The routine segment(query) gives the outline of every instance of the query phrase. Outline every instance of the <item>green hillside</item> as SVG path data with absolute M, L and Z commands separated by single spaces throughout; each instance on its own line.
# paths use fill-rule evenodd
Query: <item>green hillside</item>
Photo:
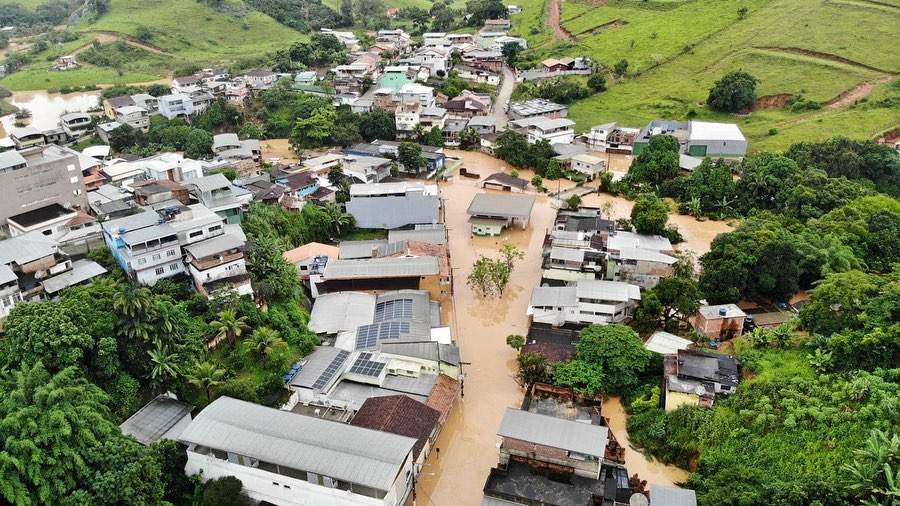
M 166 77 L 174 70 L 191 65 L 229 65 L 242 62 L 249 64 L 274 50 L 305 38 L 302 34 L 277 22 L 271 18 L 247 7 L 240 1 L 228 0 L 222 8 L 214 9 L 194 0 L 111 0 L 109 11 L 95 21 L 84 21 L 68 28 L 79 35 L 79 40 L 60 45 L 56 45 L 32 57 L 33 63 L 27 68 L 0 80 L 0 85 L 13 90 L 41 89 L 116 83 L 142 82 Z M 99 37 L 104 44 L 124 39 L 134 40 L 145 29 L 151 34 L 145 51 L 129 51 L 126 60 L 114 67 L 105 67 L 86 64 L 79 70 L 60 72 L 51 71 L 54 58 L 78 50 Z
M 711 113 L 703 105 L 710 85 L 729 70 L 744 69 L 759 78 L 758 96 L 790 94 L 825 104 L 862 83 L 876 82 L 872 92 L 859 104 L 848 103 L 805 112 L 791 112 L 782 108 L 758 109 L 747 117 L 736 119 L 753 142 L 753 149 L 780 148 L 800 139 L 821 138 L 836 134 L 868 138 L 900 125 L 900 88 L 888 82 L 900 71 L 900 54 L 890 49 L 896 40 L 896 27 L 900 25 L 900 1 L 872 2 L 865 0 L 734 0 L 650 1 L 610 0 L 606 5 L 572 0 L 561 0 L 561 25 L 575 40 L 554 42 L 546 11 L 547 0 L 523 0 L 524 12 L 513 19 L 516 31 L 529 39 L 534 59 L 552 55 L 587 55 L 609 67 L 622 58 L 629 60 L 629 77 L 611 85 L 609 91 L 572 105 L 570 115 L 583 131 L 596 124 L 614 120 L 639 127 L 654 117 L 684 118 L 690 115 L 728 120 L 728 116 Z M 740 7 L 748 8 L 744 20 L 737 16 Z

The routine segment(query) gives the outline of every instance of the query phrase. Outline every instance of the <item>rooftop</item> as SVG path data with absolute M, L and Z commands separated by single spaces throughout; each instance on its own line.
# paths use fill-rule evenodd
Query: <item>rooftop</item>
M 697 506 L 697 501 L 695 492 L 691 490 L 654 484 L 650 484 L 650 506 Z
M 530 216 L 535 202 L 535 196 L 526 196 L 510 195 L 487 193 L 476 194 L 469 206 L 467 212 L 471 216 L 481 216 L 515 218 L 526 218 Z
M 503 172 L 496 172 L 484 178 L 483 183 L 490 182 L 496 182 L 502 185 L 518 188 L 523 190 L 528 186 L 528 181 Z
M 543 99 L 534 99 L 522 102 L 514 102 L 510 103 L 509 110 L 510 114 L 521 116 L 529 116 L 545 114 L 565 110 L 566 106 Z
M 171 430 L 185 417 L 190 415 L 192 408 L 190 404 L 179 401 L 165 395 L 159 395 L 145 405 L 119 426 L 123 434 L 134 436 L 137 441 L 145 445 L 151 444 L 163 439 L 176 439 L 180 436 L 180 432 Z
M 410 277 L 436 275 L 440 273 L 439 260 L 435 257 L 428 256 L 424 257 L 407 257 L 352 260 L 330 260 L 326 266 L 324 274 L 324 279 L 352 279 L 375 278 Z
M 42 281 L 42 285 L 46 293 L 51 294 L 55 294 L 68 287 L 79 284 L 101 275 L 107 273 L 106 269 L 96 262 L 86 259 L 81 259 L 73 262 L 71 269 L 67 271 Z
M 311 257 L 316 256 L 326 256 L 333 259 L 337 259 L 339 250 L 336 246 L 316 242 L 312 242 L 284 252 L 283 257 L 290 263 L 294 264 Z
M 415 438 L 417 442 L 414 446 L 414 458 L 418 457 L 426 442 L 434 432 L 438 424 L 440 413 L 436 410 L 416 400 L 404 395 L 389 395 L 391 396 L 376 397 L 366 400 L 351 421 L 351 425 L 400 435 Z
M 698 311 L 705 319 L 710 320 L 730 318 L 742 318 L 746 316 L 745 312 L 742 310 L 735 304 L 724 304 L 720 305 L 705 305 L 700 307 Z
M 720 123 L 697 121 L 691 120 L 688 124 L 688 141 L 695 141 L 716 140 L 729 141 L 744 141 L 746 140 L 740 129 L 736 124 L 728 123 Z
M 678 365 L 677 372 L 679 377 L 684 377 L 715 382 L 735 387 L 739 384 L 738 366 L 737 362 L 733 357 L 715 353 L 687 350 L 678 350 Z
M 626 302 L 630 300 L 641 300 L 640 287 L 623 282 L 602 280 L 579 280 L 576 284 L 577 295 L 579 299 L 594 299 L 606 301 Z
M 644 347 L 649 350 L 661 354 L 676 354 L 680 350 L 687 349 L 694 344 L 692 341 L 664 331 L 657 331 L 652 334 L 648 340 L 644 343 Z
M 376 296 L 368 293 L 352 292 L 338 292 L 320 295 L 315 301 L 309 319 L 308 327 L 312 332 L 332 334 L 344 331 L 348 331 L 373 322 L 376 302 Z
M 35 231 L 0 241 L 0 264 L 8 265 L 14 262 L 21 265 L 55 254 L 58 250 L 57 243 L 51 239 L 45 236 L 38 231 Z
M 568 420 L 507 407 L 497 435 L 505 438 L 509 438 L 586 455 L 602 458 L 605 454 L 609 436 L 609 430 L 606 426 L 595 425 Z
M 306 471 L 340 480 L 370 487 L 384 491 L 391 490 L 415 443 L 415 439 L 296 414 L 223 396 L 215 400 L 203 410 L 181 435 L 181 441 L 232 452 L 294 469 Z
M 55 203 L 10 217 L 7 219 L 22 227 L 27 228 L 42 223 L 62 217 L 77 214 L 74 210 L 67 209 L 58 203 Z

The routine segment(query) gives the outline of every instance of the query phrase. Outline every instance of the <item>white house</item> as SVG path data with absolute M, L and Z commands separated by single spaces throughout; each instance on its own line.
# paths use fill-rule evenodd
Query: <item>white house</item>
M 179 117 L 187 117 L 194 114 L 194 102 L 190 95 L 179 93 L 158 97 L 159 110 L 160 114 L 170 120 Z
M 573 127 L 575 122 L 566 118 L 557 118 L 551 119 L 543 117 L 534 117 L 511 121 L 511 127 L 522 130 L 526 133 L 529 143 L 533 144 L 545 139 L 551 144 L 570 144 L 574 141 L 575 133 Z
M 583 153 L 572 156 L 570 165 L 571 169 L 585 175 L 588 180 L 592 180 L 599 174 L 605 170 L 605 161 L 598 157 Z
M 273 86 L 277 80 L 277 74 L 268 70 L 255 70 L 245 74 L 244 76 L 247 86 L 254 89 L 267 89 Z
M 395 122 L 398 138 L 404 139 L 413 137 L 414 130 L 420 122 L 420 112 L 422 108 L 419 102 L 415 101 L 399 104 L 395 111 Z
M 623 282 L 587 279 L 576 280 L 575 286 L 552 287 L 542 286 L 534 289 L 527 313 L 535 323 L 544 323 L 560 326 L 567 323 L 578 324 L 601 324 L 620 323 L 631 317 L 640 298 L 640 287 Z
M 192 277 L 197 291 L 211 298 L 226 292 L 235 292 L 239 295 L 252 295 L 253 293 L 244 255 L 245 239 L 242 233 L 226 233 L 189 245 L 184 248 L 187 254 L 186 258 L 188 270 Z
M 145 132 L 149 131 L 149 122 L 150 116 L 147 110 L 142 107 L 134 106 L 124 106 L 115 109 L 115 120 L 121 124 L 125 124 L 132 128 Z
M 685 148 L 686 154 L 698 157 L 743 157 L 746 153 L 748 144 L 740 129 L 736 124 L 695 121 L 691 120 L 688 124 L 687 142 Z
M 416 101 L 423 107 L 429 107 L 434 105 L 434 89 L 431 87 L 412 83 L 402 85 L 396 94 L 402 104 L 411 101 Z
M 178 439 L 187 446 L 187 463 L 184 471 L 190 475 L 201 473 L 204 481 L 232 475 L 242 482 L 244 492 L 252 499 L 282 506 L 393 506 L 405 504 L 413 484 L 413 450 L 415 439 L 276 409 L 227 397 L 220 397 L 201 411 Z

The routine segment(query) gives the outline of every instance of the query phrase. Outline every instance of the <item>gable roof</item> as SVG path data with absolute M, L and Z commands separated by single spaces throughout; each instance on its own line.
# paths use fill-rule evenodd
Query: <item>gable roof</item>
M 520 410 L 508 407 L 496 435 L 550 447 L 602 458 L 605 454 L 610 430 L 604 426 L 583 423 Z
M 181 433 L 173 433 L 172 429 L 186 416 L 189 416 L 192 409 L 191 405 L 164 395 L 159 395 L 146 404 L 119 426 L 123 434 L 131 435 L 139 442 L 145 445 L 149 445 L 162 439 L 176 439 Z
M 297 414 L 223 396 L 209 404 L 185 430 L 179 438 L 182 442 L 196 444 L 255 458 L 264 461 L 386 491 L 390 490 L 417 440 L 410 438 Z
M 474 196 L 466 212 L 471 216 L 494 216 L 524 218 L 530 216 L 535 202 L 535 197 L 530 195 L 525 196 L 483 193 L 479 193 Z
M 490 182 L 496 182 L 506 186 L 518 188 L 523 190 L 527 187 L 528 183 L 526 180 L 519 178 L 503 172 L 497 172 L 484 178 L 482 184 Z
M 405 395 L 392 395 L 370 398 L 365 401 L 349 424 L 354 426 L 392 433 L 417 439 L 413 452 L 414 458 L 418 458 L 427 440 L 432 434 L 437 426 L 440 415 L 438 411 L 424 404 Z
M 444 374 L 440 374 L 425 404 L 430 407 L 436 410 L 440 413 L 439 423 L 443 424 L 449 416 L 459 394 L 460 386 L 459 381 Z
M 284 252 L 283 256 L 286 261 L 293 264 L 314 256 L 326 256 L 333 259 L 337 259 L 339 251 L 338 247 L 316 242 L 312 242 Z

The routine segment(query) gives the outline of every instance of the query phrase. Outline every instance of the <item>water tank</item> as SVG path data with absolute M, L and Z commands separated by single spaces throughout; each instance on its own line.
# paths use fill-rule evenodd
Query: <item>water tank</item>
M 719 315 L 724 317 L 727 313 L 727 308 L 723 307 L 722 307 L 720 308 L 719 309 Z

